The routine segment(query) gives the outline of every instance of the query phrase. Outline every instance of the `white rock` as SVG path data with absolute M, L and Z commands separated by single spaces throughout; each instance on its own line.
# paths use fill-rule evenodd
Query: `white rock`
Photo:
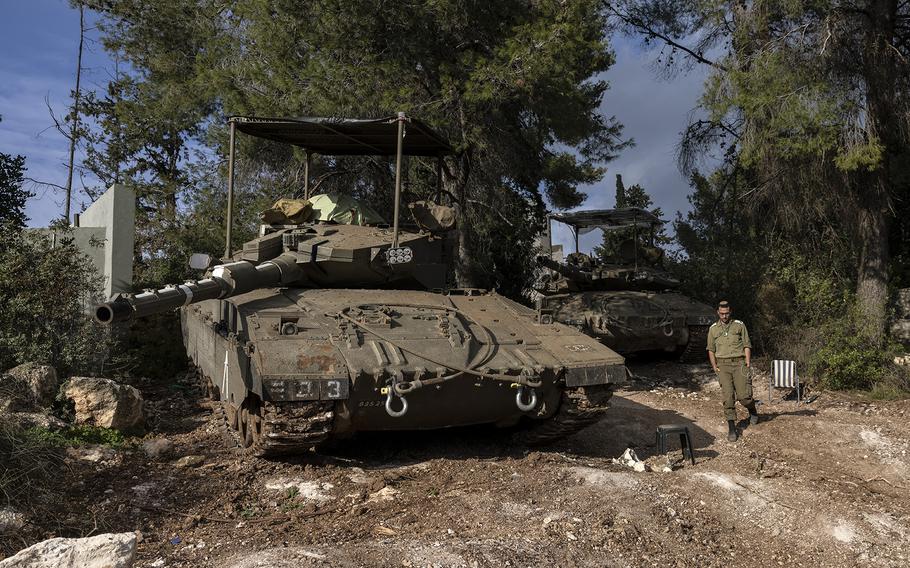
M 130 386 L 120 384 L 108 379 L 85 377 L 74 377 L 65 384 L 65 395 L 74 402 L 76 414 L 76 423 L 123 430 L 142 430 L 145 422 L 144 402 L 138 390 Z
M 376 492 L 370 494 L 368 501 L 370 502 L 383 501 L 393 501 L 400 492 L 394 488 L 390 486 L 386 486 Z
M 318 503 L 324 503 L 335 498 L 328 493 L 334 488 L 333 484 L 326 482 L 310 481 L 281 477 L 268 481 L 265 485 L 267 489 L 278 491 L 286 491 L 293 488 L 297 489 L 297 496 L 305 500 L 314 501 Z
M 620 458 L 614 458 L 611 460 L 613 464 L 622 465 L 632 468 L 635 472 L 641 472 L 650 471 L 650 467 L 639 459 L 633 448 L 627 448 Z
M 88 445 L 86 446 L 67 448 L 66 451 L 67 456 L 73 459 L 95 463 L 113 461 L 119 456 L 116 451 L 108 447 L 101 445 Z
M 134 564 L 136 549 L 136 534 L 131 533 L 107 534 L 78 539 L 56 538 L 41 542 L 23 550 L 11 557 L 0 562 L 0 568 L 131 568 Z
M 26 520 L 24 515 L 8 507 L 6 508 L 0 509 L 0 535 L 12 535 L 19 531 L 25 524 Z
M 179 468 L 198 467 L 203 464 L 205 458 L 201 455 L 188 455 L 182 457 L 174 462 L 174 466 Z
M 158 459 L 167 457 L 173 452 L 174 446 L 173 442 L 171 440 L 164 438 L 157 438 L 146 440 L 142 443 L 142 449 L 150 459 Z

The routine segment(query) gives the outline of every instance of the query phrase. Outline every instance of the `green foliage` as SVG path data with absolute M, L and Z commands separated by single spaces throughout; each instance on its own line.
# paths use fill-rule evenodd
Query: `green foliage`
M 859 389 L 867 389 L 883 378 L 888 361 L 887 354 L 882 353 L 879 349 L 852 330 L 848 333 L 835 333 L 829 338 L 831 342 L 824 346 L 809 360 L 809 373 L 814 376 L 823 377 L 822 386 L 836 390 Z
M 52 365 L 63 376 L 96 372 L 102 368 L 110 342 L 109 332 L 86 316 L 85 307 L 98 295 L 100 280 L 90 260 L 79 251 L 65 228 L 61 226 L 56 233 L 57 246 L 53 246 L 49 234 L 11 230 L 0 231 L 0 315 L 0 369 L 8 369 L 26 361 Z
M 902 351 L 898 345 L 881 345 L 869 340 L 867 336 L 861 333 L 862 316 L 856 308 L 855 303 L 851 303 L 846 312 L 842 312 L 840 317 L 829 319 L 819 326 L 824 339 L 816 350 L 809 354 L 807 365 L 810 375 L 820 378 L 822 387 L 838 390 L 869 389 L 875 388 L 880 393 L 899 390 L 899 385 L 906 389 L 910 384 L 906 383 L 900 385 L 900 371 L 892 362 L 896 354 Z
M 739 318 L 751 322 L 756 315 L 756 284 L 761 281 L 767 257 L 767 248 L 760 230 L 743 205 L 743 197 L 747 184 L 741 171 L 730 172 L 719 170 L 707 178 L 696 171 L 690 180 L 694 192 L 688 197 L 693 209 L 684 217 L 680 215 L 674 224 L 679 249 L 671 258 L 670 269 L 681 281 L 685 293 L 713 305 L 725 299 L 731 302 Z
M 32 197 L 33 193 L 23 189 L 25 166 L 25 158 L 21 156 L 13 156 L 0 151 L 0 229 L 6 228 L 13 230 L 23 228 L 28 220 L 25 214 L 25 204 L 28 198 Z
M 103 445 L 118 449 L 126 448 L 130 443 L 128 438 L 119 430 L 86 425 L 76 425 L 60 431 L 52 431 L 42 428 L 30 428 L 22 432 L 23 438 L 26 444 L 37 447 L 52 448 L 72 447 L 84 445 Z

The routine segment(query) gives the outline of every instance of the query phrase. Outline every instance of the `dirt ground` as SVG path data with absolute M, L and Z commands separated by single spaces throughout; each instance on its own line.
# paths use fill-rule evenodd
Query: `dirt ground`
M 173 457 L 152 461 L 141 449 L 103 452 L 99 462 L 86 461 L 86 451 L 74 452 L 60 484 L 68 495 L 46 511 L 42 522 L 32 521 L 33 539 L 103 532 L 140 531 L 138 567 L 457 566 L 910 566 L 910 401 L 873 403 L 823 391 L 812 403 L 797 408 L 792 400 L 767 404 L 767 385 L 759 375 L 753 380 L 764 421 L 751 427 L 742 419 L 743 435 L 737 443 L 728 443 L 717 388 L 707 367 L 664 362 L 629 364 L 636 379 L 617 395 L 606 420 L 552 447 L 536 451 L 512 445 L 506 435 L 484 428 L 452 431 L 359 436 L 323 453 L 278 462 L 243 458 L 224 448 L 220 426 L 209 408 L 187 386 L 146 391 L 153 412 L 154 438 L 167 438 L 176 444 Z M 629 447 L 658 469 L 668 461 L 656 454 L 655 427 L 669 422 L 689 425 L 698 463 L 683 462 L 673 472 L 638 472 L 610 461 Z M 203 455 L 198 467 L 176 467 L 177 457 Z M 672 441 L 670 458 L 679 459 L 678 442 Z

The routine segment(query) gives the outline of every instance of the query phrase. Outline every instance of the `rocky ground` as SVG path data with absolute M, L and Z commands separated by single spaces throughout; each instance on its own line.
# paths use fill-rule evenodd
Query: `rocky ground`
M 607 420 L 547 449 L 533 451 L 510 444 L 508 436 L 485 429 L 361 436 L 320 454 L 279 461 L 248 459 L 224 449 L 219 422 L 189 384 L 149 385 L 144 393 L 152 411 L 154 431 L 142 445 L 123 450 L 84 448 L 70 450 L 60 481 L 61 497 L 29 513 L 29 525 L 0 548 L 6 554 L 49 536 L 82 536 L 107 532 L 140 531 L 137 567 L 454 566 L 768 566 L 907 566 L 910 560 L 910 401 L 875 403 L 824 392 L 811 403 L 797 408 L 792 400 L 759 406 L 765 420 L 745 430 L 739 442 L 727 443 L 717 387 L 706 367 L 662 362 L 629 365 L 637 379 L 617 394 Z M 663 423 L 687 423 L 693 436 L 697 464 L 682 462 L 671 472 L 659 472 L 667 459 L 655 455 L 654 428 Z M 658 471 L 637 472 L 611 461 L 630 446 Z M 756 396 L 767 398 L 767 384 L 755 379 Z M 671 458 L 681 457 L 673 441 Z

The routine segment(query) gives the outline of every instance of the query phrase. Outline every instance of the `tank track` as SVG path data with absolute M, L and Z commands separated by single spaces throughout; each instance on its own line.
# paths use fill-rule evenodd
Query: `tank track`
M 613 394 L 612 385 L 597 385 L 584 387 L 563 390 L 559 410 L 550 418 L 533 424 L 525 430 L 517 432 L 513 435 L 513 440 L 518 443 L 530 446 L 537 446 L 549 444 L 572 435 L 581 430 L 601 420 L 609 407 L 609 401 Z
M 204 377 L 203 385 L 212 402 L 213 409 L 218 417 L 229 445 L 240 450 L 245 454 L 257 457 L 272 457 L 293 455 L 306 453 L 327 441 L 331 437 L 334 419 L 334 402 L 315 401 L 311 402 L 261 402 L 252 394 L 244 403 L 247 407 L 247 415 L 254 415 L 258 423 L 258 435 L 253 435 L 247 442 L 240 431 L 241 409 L 233 409 L 230 403 L 218 400 L 217 388 L 208 377 Z M 235 419 L 228 418 L 235 414 Z
M 334 402 L 315 401 L 311 402 L 274 403 L 270 402 L 260 403 L 261 423 L 261 433 L 251 446 L 244 448 L 245 453 L 259 457 L 285 456 L 305 453 L 326 442 L 331 436 L 334 419 Z
M 685 363 L 704 363 L 707 359 L 707 355 L 705 350 L 709 326 L 688 326 L 689 339 L 685 347 L 680 354 L 679 361 Z

